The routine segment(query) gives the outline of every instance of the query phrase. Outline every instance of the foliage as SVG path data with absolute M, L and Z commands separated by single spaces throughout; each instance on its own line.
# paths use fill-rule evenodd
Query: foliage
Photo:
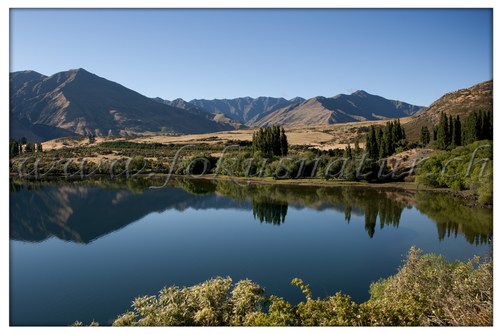
M 428 144 L 430 141 L 430 132 L 427 126 L 423 126 L 421 129 L 420 134 L 420 143 L 424 144 Z
M 17 141 L 12 139 L 11 139 L 9 143 L 9 151 L 10 157 L 11 159 L 19 155 L 20 153 L 19 149 L 19 145 Z
M 376 151 L 373 156 L 378 152 L 377 156 L 381 159 L 393 155 L 396 151 L 398 144 L 400 140 L 406 139 L 405 129 L 401 125 L 399 119 L 398 119 L 393 122 L 387 122 L 387 123 L 383 131 L 379 136 L 378 142 L 375 135 L 374 144 Z M 367 150 L 370 154 L 370 158 L 373 155 Z M 370 137 L 368 133 L 367 137 Z M 368 139 L 372 140 L 371 138 Z
M 370 324 L 377 323 L 383 325 L 444 325 L 457 326 L 461 325 L 476 326 L 490 326 L 493 322 L 493 263 L 492 259 L 483 262 L 478 256 L 466 262 L 457 261 L 453 263 L 446 261 L 444 257 L 433 254 L 423 255 L 423 252 L 412 247 L 403 266 L 397 274 L 387 279 L 381 279 L 370 286 L 371 299 L 362 305 L 367 315 Z
M 28 153 L 35 152 L 35 145 L 33 143 L 29 142 L 27 142 L 24 149 L 25 153 Z
M 113 141 L 111 142 L 103 142 L 99 144 L 99 147 L 106 148 L 122 148 L 143 149 L 155 149 L 164 148 L 166 145 L 158 143 L 139 143 L 127 141 Z M 91 136 L 88 137 L 91 138 Z
M 288 152 L 288 146 L 287 137 L 285 134 L 284 128 L 282 128 L 277 125 L 271 127 L 261 128 L 256 132 L 253 133 L 253 137 L 252 142 L 253 153 L 258 151 L 262 152 L 264 156 L 270 158 L 274 156 L 286 156 Z
M 145 296 L 136 298 L 132 304 L 134 311 L 123 314 L 114 321 L 113 326 L 201 326 L 244 325 L 248 324 L 248 319 L 253 317 L 259 311 L 261 303 L 265 301 L 265 290 L 249 280 L 240 280 L 231 291 L 232 281 L 229 277 L 225 278 L 216 277 L 201 284 L 181 289 L 175 286 L 165 287 L 160 291 L 158 298 L 154 296 Z
M 195 155 L 186 160 L 182 162 L 176 171 L 176 174 L 181 175 L 181 174 L 190 175 L 196 175 L 207 174 L 217 165 L 218 158 L 205 154 L 198 154 L 200 155 Z
M 424 255 L 413 246 L 408 253 L 404 264 L 395 275 L 371 284 L 370 289 L 371 299 L 359 305 L 353 302 L 350 297 L 339 292 L 334 296 L 314 300 L 309 285 L 296 277 L 290 284 L 300 287 L 307 300 L 293 306 L 282 298 L 274 296 L 265 297 L 265 290 L 249 280 L 240 280 L 231 291 L 232 283 L 230 278 L 217 277 L 198 285 L 181 289 L 175 286 L 162 289 L 158 296 L 137 297 L 132 304 L 134 311 L 127 311 L 114 321 L 113 326 L 242 326 L 353 326 L 357 325 L 372 326 L 408 326 L 429 325 L 452 326 L 466 325 L 471 326 L 491 326 L 493 322 L 493 260 L 482 261 L 478 256 L 465 262 L 457 261 L 453 263 L 446 261 L 443 257 L 432 254 Z M 82 325 L 78 321 L 74 325 Z
M 449 117 L 441 111 L 439 124 L 434 129 L 434 139 L 436 142 L 436 147 L 441 150 L 451 149 L 461 145 L 465 146 L 481 140 L 493 140 L 493 111 L 487 111 L 479 110 L 470 113 L 468 117 L 462 122 L 461 122 L 458 114 L 456 118 Z
M 475 194 L 480 195 L 479 202 L 491 203 L 493 190 L 493 142 L 488 140 L 475 142 L 466 146 L 460 146 L 450 151 L 439 151 L 423 163 L 420 167 L 417 173 L 417 182 L 436 187 L 445 187 L 460 190 L 470 189 Z

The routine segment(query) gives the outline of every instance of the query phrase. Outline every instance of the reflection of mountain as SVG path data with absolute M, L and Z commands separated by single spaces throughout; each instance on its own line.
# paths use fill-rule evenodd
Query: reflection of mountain
M 105 190 L 98 187 L 46 187 L 39 191 L 29 191 L 25 189 L 20 189 L 17 194 L 12 194 L 10 204 L 10 239 L 30 241 L 41 241 L 51 236 L 55 236 L 60 239 L 82 243 L 87 243 L 99 237 L 119 229 L 153 212 L 161 212 L 165 210 L 173 209 L 182 211 L 188 208 L 199 209 L 232 207 L 230 208 L 240 208 L 240 202 L 227 197 L 219 197 L 214 194 L 206 197 L 192 195 L 179 188 L 166 188 L 146 191 L 142 194 L 136 194 L 128 190 Z M 247 209 L 251 210 L 251 205 L 247 202 Z
M 173 209 L 181 211 L 188 209 L 238 209 L 252 211 L 256 220 L 277 225 L 284 223 L 289 207 L 300 209 L 306 206 L 317 211 L 332 210 L 343 214 L 348 224 L 353 216 L 364 216 L 366 230 L 371 239 L 379 224 L 380 230 L 386 225 L 398 227 L 404 207 L 411 208 L 413 203 L 420 212 L 437 222 L 438 236 L 441 241 L 446 235 L 463 233 L 469 243 L 486 243 L 492 236 L 492 211 L 463 207 L 461 199 L 425 192 L 413 193 L 402 190 L 394 190 L 363 188 L 343 188 L 272 185 L 261 184 L 244 187 L 225 181 L 207 181 L 178 178 L 170 182 L 171 186 L 156 190 L 146 190 L 155 181 L 144 180 L 100 181 L 98 188 L 93 180 L 83 181 L 76 187 L 68 187 L 68 183 L 47 181 L 44 185 L 26 181 L 23 187 L 11 181 L 10 222 L 10 239 L 36 242 L 54 236 L 63 240 L 86 243 L 119 229 L 151 213 Z

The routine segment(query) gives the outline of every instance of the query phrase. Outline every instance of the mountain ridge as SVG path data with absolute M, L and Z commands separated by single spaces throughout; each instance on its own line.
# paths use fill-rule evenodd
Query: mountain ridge
M 231 130 L 235 128 L 223 123 L 214 121 L 200 114 L 188 112 L 184 109 L 158 103 L 153 100 L 121 85 L 98 76 L 80 68 L 58 73 L 48 77 L 44 76 L 38 78 L 26 71 L 22 73 L 18 72 L 11 73 L 10 118 L 31 127 L 36 124 L 61 128 L 77 135 L 94 135 L 98 136 L 113 135 L 168 134 L 180 134 L 214 132 Z M 17 122 L 11 122 L 11 129 L 15 130 Z M 40 133 L 33 133 L 41 137 Z
M 18 136 L 24 133 L 29 140 L 48 140 L 62 136 L 85 135 L 107 136 L 126 135 L 193 134 L 218 132 L 250 127 L 260 127 L 273 125 L 290 126 L 319 125 L 403 117 L 420 114 L 425 108 L 367 93 L 363 90 L 358 90 L 349 95 L 339 94 L 332 97 L 317 96 L 310 99 L 298 97 L 287 100 L 282 97 L 277 98 L 261 96 L 256 98 L 246 97 L 231 99 L 194 99 L 187 102 L 180 98 L 170 101 L 159 98 L 150 98 L 121 85 L 79 68 L 46 76 L 34 71 L 22 71 L 10 73 L 10 130 L 13 135 Z
M 274 125 L 288 126 L 317 125 L 343 123 L 358 121 L 388 119 L 404 117 L 419 114 L 426 108 L 424 107 L 412 105 L 401 101 L 393 100 L 389 100 L 377 95 L 370 94 L 362 90 L 359 90 L 349 95 L 343 94 L 339 94 L 329 98 L 322 96 L 317 96 L 305 101 L 279 109 L 267 115 L 253 125 L 260 127 Z

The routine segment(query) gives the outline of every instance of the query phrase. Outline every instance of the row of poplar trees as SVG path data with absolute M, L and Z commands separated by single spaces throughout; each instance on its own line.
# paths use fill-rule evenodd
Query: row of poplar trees
M 459 116 L 453 118 L 450 114 L 449 118 L 445 113 L 441 112 L 440 121 L 438 125 L 433 130 L 434 141 L 435 139 L 438 149 L 445 150 L 452 147 L 468 145 L 476 141 L 483 140 L 493 140 L 493 111 L 484 111 L 480 110 L 470 113 L 469 116 L 461 123 Z
M 19 155 L 23 153 L 23 142 L 19 143 L 19 142 L 13 139 L 11 139 L 9 145 L 10 143 L 9 149 L 10 157 L 12 158 Z M 30 142 L 27 142 L 24 147 L 24 152 L 27 153 L 38 151 L 36 152 L 41 152 L 43 151 L 42 144 L 39 142 L 35 144 Z
M 406 139 L 405 129 L 401 125 L 399 119 L 393 121 L 387 122 L 385 127 L 382 131 L 382 128 L 377 129 L 372 125 L 370 126 L 369 131 L 366 135 L 366 151 L 369 159 L 379 159 L 390 156 L 395 153 L 397 147 L 400 146 L 400 141 Z
M 253 133 L 252 144 L 253 153 L 258 151 L 262 152 L 263 156 L 271 158 L 273 156 L 286 156 L 288 152 L 288 144 L 287 137 L 283 128 L 277 125 L 271 126 L 273 127 L 260 128 L 257 132 Z

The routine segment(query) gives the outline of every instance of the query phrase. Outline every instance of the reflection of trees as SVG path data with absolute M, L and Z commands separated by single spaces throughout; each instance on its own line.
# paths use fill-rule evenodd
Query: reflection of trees
M 45 232 L 66 239 L 71 239 L 66 231 L 68 226 L 77 232 L 83 242 L 87 242 L 99 235 L 105 234 L 145 215 L 153 211 L 160 211 L 170 208 L 192 207 L 196 208 L 217 207 L 224 201 L 227 205 L 248 208 L 252 201 L 254 218 L 277 225 L 284 223 L 288 206 L 307 206 L 314 210 L 335 210 L 344 215 L 345 222 L 349 223 L 357 216 L 364 214 L 364 227 L 371 239 L 376 232 L 377 223 L 382 230 L 385 225 L 399 226 L 402 213 L 405 207 L 411 208 L 412 202 L 420 212 L 436 222 L 439 241 L 451 235 L 463 234 L 469 243 L 483 244 L 492 238 L 492 210 L 464 207 L 465 200 L 438 193 L 423 192 L 413 193 L 401 190 L 375 189 L 371 188 L 296 186 L 268 184 L 252 184 L 246 187 L 225 180 L 196 180 L 185 178 L 177 178 L 170 181 L 167 188 L 161 190 L 163 197 L 156 196 L 157 191 L 148 190 L 149 185 L 164 185 L 165 179 L 149 179 L 145 178 L 129 179 L 90 178 L 85 180 L 65 181 L 64 178 L 52 179 L 47 178 L 42 180 L 13 179 L 9 185 L 9 191 L 17 198 L 11 198 L 11 222 L 22 221 L 21 225 L 15 225 L 11 232 L 26 240 L 43 240 Z M 98 184 L 99 188 L 112 191 L 102 192 L 93 189 L 93 197 L 84 198 L 80 195 L 66 195 L 61 198 L 72 199 L 67 203 L 59 199 L 56 195 L 62 186 L 68 194 L 73 194 L 67 189 L 76 187 L 96 187 Z M 32 224 L 42 217 L 47 223 L 59 217 L 55 212 L 67 212 L 66 208 L 72 212 L 71 219 L 58 222 L 56 230 L 46 225 L 34 228 Z M 96 231 L 91 231 L 89 220 L 100 226 Z M 38 237 L 33 236 L 31 230 L 40 232 Z M 240 202 L 232 204 L 228 202 L 236 199 Z M 122 224 L 116 221 L 121 216 Z M 120 198 L 115 198 L 118 193 L 122 194 Z M 18 229 L 26 227 L 26 231 Z
M 201 196 L 207 195 L 215 192 L 217 186 L 213 182 L 202 180 L 198 182 L 192 182 L 194 181 L 189 179 L 183 178 L 178 178 L 174 180 L 177 187 L 180 187 L 187 192 L 194 195 Z
M 230 182 L 216 181 L 216 190 L 226 196 L 241 200 L 252 197 L 254 216 L 263 221 L 277 223 L 285 219 L 281 219 L 283 210 L 285 216 L 288 204 L 296 203 L 316 208 L 322 203 L 329 203 L 335 205 L 344 205 L 343 213 L 348 224 L 350 222 L 354 208 L 364 209 L 365 218 L 365 229 L 371 237 L 375 234 L 378 217 L 381 229 L 386 225 L 398 226 L 405 204 L 401 202 L 391 199 L 387 191 L 365 188 L 367 189 L 345 187 L 341 188 L 327 187 L 292 186 L 282 185 L 259 184 L 243 187 Z
M 418 210 L 436 222 L 438 231 L 438 237 L 441 242 L 447 236 L 454 235 L 455 237 L 460 233 L 464 234 L 467 241 L 472 244 L 486 244 L 493 236 L 493 210 L 473 208 L 465 206 L 466 202 L 463 198 L 457 198 L 447 195 L 428 192 L 418 192 L 415 197 L 417 204 L 416 206 Z
M 264 221 L 267 223 L 271 223 L 275 225 L 279 225 L 285 221 L 285 217 L 287 213 L 288 206 L 288 202 L 276 202 L 262 201 L 253 199 L 253 215 L 255 219 L 259 219 L 261 223 Z

